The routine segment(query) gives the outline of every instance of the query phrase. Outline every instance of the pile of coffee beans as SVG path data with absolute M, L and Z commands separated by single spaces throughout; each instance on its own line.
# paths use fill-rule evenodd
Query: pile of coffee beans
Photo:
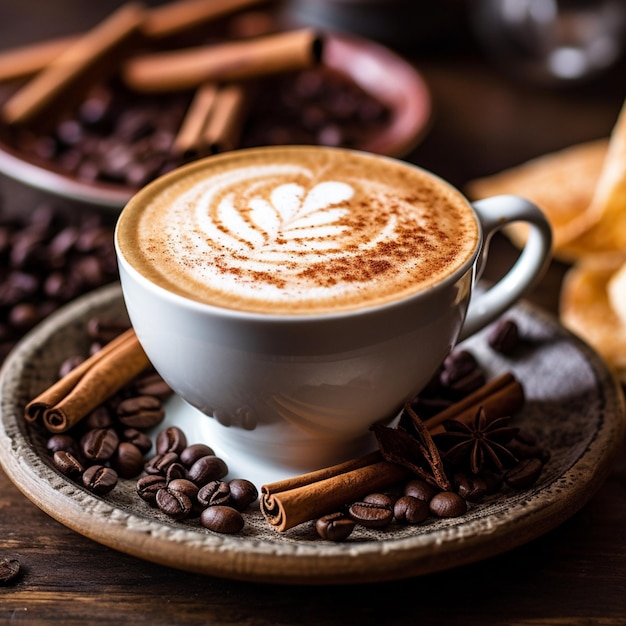
M 23 335 L 50 313 L 83 293 L 119 279 L 113 243 L 113 227 L 104 223 L 103 219 L 94 213 L 85 212 L 72 221 L 58 209 L 47 205 L 41 205 L 25 212 L 23 216 L 0 216 L 0 363 Z

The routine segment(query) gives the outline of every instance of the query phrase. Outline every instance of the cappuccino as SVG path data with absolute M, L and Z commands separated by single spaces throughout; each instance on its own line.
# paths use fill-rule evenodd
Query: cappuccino
M 477 222 L 468 201 L 447 183 L 411 165 L 382 157 L 340 149 L 295 146 L 242 150 L 198 161 L 156 180 L 133 197 L 120 217 L 116 233 L 118 248 L 133 268 L 158 286 L 188 298 L 219 307 L 252 313 L 308 315 L 362 309 L 397 300 L 438 284 L 472 259 L 480 237 Z

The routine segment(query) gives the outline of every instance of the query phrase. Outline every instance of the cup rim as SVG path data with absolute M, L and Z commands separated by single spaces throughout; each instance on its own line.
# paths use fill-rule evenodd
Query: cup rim
M 358 149 L 299 144 L 301 145 L 269 146 L 237 149 L 232 151 L 199 159 L 167 173 L 151 182 L 132 196 L 117 218 L 114 233 L 114 246 L 119 264 L 124 266 L 126 272 L 144 283 L 148 288 L 175 303 L 177 302 L 197 311 L 210 312 L 224 318 L 272 323 L 281 322 L 289 322 L 294 323 L 340 319 L 371 314 L 391 309 L 398 309 L 416 300 L 435 296 L 455 283 L 473 267 L 483 244 L 483 230 L 481 222 L 472 204 L 463 193 L 453 185 L 436 174 L 418 165 L 400 160 L 394 157 L 372 153 Z M 435 179 L 461 196 L 470 210 L 477 228 L 477 239 L 472 252 L 462 264 L 438 282 L 410 294 L 384 302 L 333 311 L 311 313 L 279 313 L 248 311 L 211 304 L 172 291 L 157 284 L 137 269 L 128 259 L 121 248 L 119 240 L 121 225 L 127 205 L 140 202 L 143 197 L 155 194 L 159 189 L 167 187 L 171 179 L 177 179 L 187 173 L 204 167 L 207 160 L 213 162 L 235 158 L 235 154 L 247 153 L 292 151 L 301 149 L 312 149 L 322 151 L 335 151 L 360 155 L 377 160 L 382 160 L 406 166 L 418 170 Z

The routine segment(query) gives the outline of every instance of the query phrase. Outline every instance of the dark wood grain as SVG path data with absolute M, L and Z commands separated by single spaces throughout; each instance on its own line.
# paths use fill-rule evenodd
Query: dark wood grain
M 0 558 L 17 558 L 22 566 L 18 578 L 0 589 L 0 623 L 116 624 L 200 624 L 247 625 L 430 624 L 567 626 L 626 624 L 626 448 L 609 478 L 588 504 L 558 528 L 535 541 L 497 557 L 451 571 L 374 586 L 285 587 L 235 582 L 190 574 L 152 564 L 115 552 L 73 532 L 42 513 L 0 471 Z M 609 134 L 626 93 L 623 67 L 594 84 L 576 88 L 553 90 L 515 83 L 493 68 L 471 49 L 446 52 L 417 51 L 413 58 L 431 86 L 435 112 L 429 133 L 408 159 L 432 170 L 462 187 L 472 177 L 488 174 L 551 150 Z M 23 41 L 45 32 L 69 32 L 89 22 L 87 7 L 93 5 L 100 14 L 107 3 L 84 3 L 56 0 L 54 16 L 48 10 L 49 30 L 39 19 L 31 32 L 27 13 L 49 4 L 23 0 L 20 4 L 10 3 Z M 528 299 L 552 313 L 557 313 L 559 284 L 567 267 L 556 263 Z M 503 272 L 516 253 L 504 239 L 496 239 L 487 275 L 493 277 Z M 0 35 L 7 31 L 13 43 L 20 39 L 5 20 L 0 20 Z

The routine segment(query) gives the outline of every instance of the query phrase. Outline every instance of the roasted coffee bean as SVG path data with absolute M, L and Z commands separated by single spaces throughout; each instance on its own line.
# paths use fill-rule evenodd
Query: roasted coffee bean
M 144 467 L 144 456 L 137 446 L 129 442 L 120 442 L 116 450 L 111 459 L 111 465 L 117 472 L 120 477 L 125 478 L 133 478 L 140 475 Z
M 218 505 L 205 508 L 200 515 L 200 522 L 202 526 L 215 532 L 227 534 L 233 534 L 242 530 L 245 524 L 244 516 L 238 511 L 232 507 L 223 505 Z
M 200 488 L 197 494 L 197 500 L 202 507 L 230 504 L 230 496 L 231 494 L 229 484 L 220 480 L 213 480 Z
M 14 580 L 18 575 L 20 571 L 20 563 L 18 559 L 5 557 L 0 559 L 0 584 L 6 584 Z
M 187 446 L 187 440 L 183 431 L 179 428 L 175 426 L 171 426 L 159 432 L 156 439 L 156 449 L 157 453 L 162 454 L 168 452 L 174 452 L 180 455 L 180 454 Z
M 116 450 L 119 443 L 119 438 L 115 430 L 111 428 L 96 428 L 86 432 L 81 439 L 81 447 L 84 457 L 90 460 L 103 462 L 110 459 Z
M 156 504 L 160 511 L 172 518 L 179 520 L 185 518 L 191 513 L 193 506 L 191 499 L 183 493 L 178 491 L 171 490 L 167 487 L 157 491 L 156 496 Z
M 388 508 L 393 509 L 395 498 L 393 498 L 387 494 L 381 493 L 372 493 L 363 498 L 363 502 L 369 503 Z
M 127 441 L 133 444 L 145 455 L 152 449 L 152 441 L 147 434 L 137 429 L 131 428 L 127 428 L 122 431 L 121 436 L 122 440 Z
M 125 426 L 145 430 L 155 427 L 163 421 L 165 413 L 162 403 L 157 397 L 144 395 L 129 398 L 124 400 L 118 404 L 116 411 L 119 422 Z
M 462 498 L 471 502 L 480 502 L 488 492 L 488 485 L 486 481 L 482 476 L 474 475 L 470 473 L 463 473 L 459 472 L 453 476 L 453 482 L 457 492 Z
M 92 492 L 98 495 L 104 495 L 110 492 L 117 485 L 118 479 L 117 473 L 111 468 L 100 465 L 92 465 L 85 470 L 82 476 L 83 485 Z
M 410 496 L 429 502 L 437 491 L 436 488 L 424 480 L 418 479 L 412 479 L 405 484 L 404 489 L 404 495 Z
M 180 460 L 182 464 L 189 468 L 199 459 L 205 456 L 214 456 L 214 452 L 212 448 L 207 445 L 197 443 L 187 446 L 180 454 Z
M 179 458 L 177 454 L 173 452 L 169 452 L 164 454 L 158 454 L 154 456 L 145 463 L 144 469 L 147 474 L 160 474 L 165 476 L 168 470 L 171 465 L 179 462 Z
M 80 449 L 78 443 L 71 435 L 64 433 L 59 433 L 51 436 L 47 441 L 46 447 L 53 454 L 58 451 L 64 451 L 69 453 L 76 457 L 80 456 Z
M 464 514 L 467 510 L 467 503 L 461 496 L 454 492 L 450 491 L 442 491 L 434 495 L 429 504 L 430 512 L 435 516 L 444 518 L 451 517 L 457 517 Z
M 156 506 L 156 494 L 160 489 L 164 489 L 167 486 L 165 477 L 158 474 L 148 474 L 139 478 L 136 485 L 136 489 L 139 496 L 144 500 L 154 506 Z
M 228 483 L 230 490 L 230 505 L 240 511 L 243 511 L 255 502 L 258 497 L 258 491 L 255 485 L 250 481 L 246 479 L 233 479 Z
M 189 469 L 187 477 L 199 486 L 202 486 L 214 480 L 218 480 L 224 477 L 228 474 L 228 468 L 225 462 L 219 457 L 212 455 L 199 458 Z
M 417 524 L 425 520 L 428 516 L 430 511 L 428 502 L 409 495 L 405 495 L 398 498 L 394 505 L 393 512 L 394 518 L 400 523 L 411 524 Z
M 343 512 L 337 512 L 326 515 L 316 520 L 315 525 L 316 532 L 320 538 L 331 541 L 338 542 L 346 540 L 350 536 L 357 523 Z
M 543 464 L 538 458 L 529 458 L 521 461 L 511 469 L 505 473 L 504 478 L 506 484 L 515 489 L 524 489 L 533 485 L 538 479 L 543 469 Z
M 167 468 L 165 474 L 166 480 L 169 482 L 173 480 L 180 479 L 187 479 L 188 473 L 187 468 L 177 461 L 170 464 Z
M 348 514 L 352 520 L 361 525 L 371 528 L 383 528 L 390 524 L 393 518 L 393 511 L 390 507 L 364 502 L 357 502 L 350 505 L 348 509 Z
M 497 352 L 504 354 L 511 354 L 516 349 L 520 342 L 520 335 L 518 325 L 513 319 L 503 318 L 496 323 L 487 336 L 487 340 L 490 347 Z
M 173 392 L 171 388 L 162 378 L 159 374 L 153 372 L 139 376 L 133 381 L 132 385 L 138 395 L 144 395 L 156 397 L 162 401 L 166 400 Z
M 452 352 L 444 361 L 444 367 L 440 375 L 440 380 L 443 386 L 449 389 L 458 395 L 464 396 L 472 392 L 485 383 L 485 374 L 480 368 L 475 356 L 469 351 L 461 349 Z
M 123 320 L 96 317 L 92 317 L 87 322 L 87 335 L 94 341 L 105 344 L 109 342 L 120 335 L 129 328 L 129 323 Z
M 63 450 L 59 450 L 53 453 L 53 462 L 56 468 L 64 475 L 73 479 L 79 478 L 85 469 L 72 453 Z
M 81 422 L 81 429 L 88 431 L 94 429 L 109 428 L 113 426 L 114 422 L 113 416 L 107 406 L 101 405 L 89 413 Z
M 182 478 L 177 478 L 167 482 L 167 488 L 171 491 L 177 491 L 183 493 L 193 502 L 198 496 L 199 488 L 192 482 L 186 479 Z

